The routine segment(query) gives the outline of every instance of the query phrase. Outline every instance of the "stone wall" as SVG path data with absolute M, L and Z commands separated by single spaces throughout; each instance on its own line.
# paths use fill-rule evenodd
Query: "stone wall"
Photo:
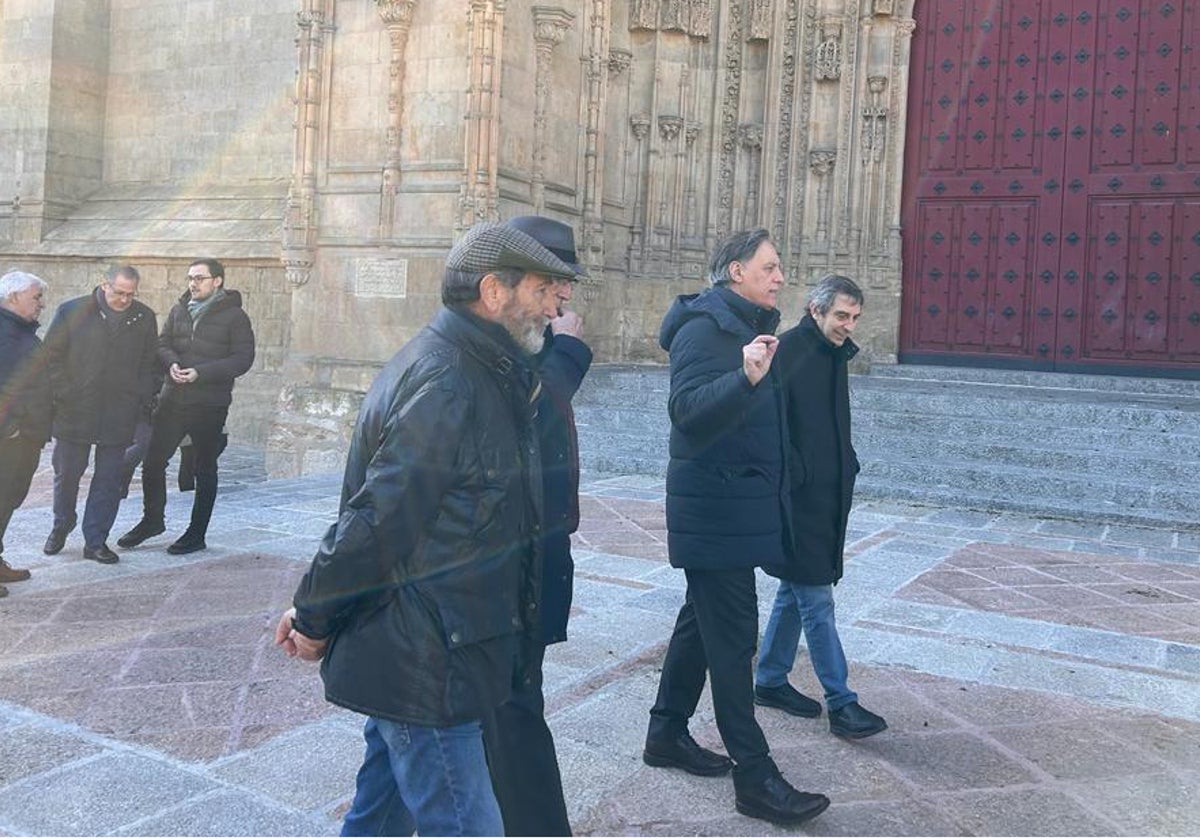
M 259 332 L 260 362 L 240 390 L 236 424 L 248 440 L 268 440 L 270 468 L 279 474 L 328 467 L 341 458 L 358 403 L 375 370 L 438 309 L 441 260 L 456 236 L 476 221 L 539 211 L 572 224 L 589 274 L 575 296 L 598 360 L 662 363 L 657 325 L 675 295 L 704 288 L 707 258 L 717 240 L 733 228 L 769 227 L 786 263 L 785 324 L 798 318 L 806 291 L 821 274 L 834 270 L 860 279 L 868 294 L 862 363 L 895 361 L 899 314 L 899 200 L 912 0 L 506 0 L 58 0 L 54 4 L 4 0 L 0 19 L 0 259 L 45 269 L 56 290 L 89 286 L 98 267 L 119 258 L 148 268 L 147 299 L 166 306 L 185 260 L 209 253 L 230 264 L 230 285 L 242 289 Z

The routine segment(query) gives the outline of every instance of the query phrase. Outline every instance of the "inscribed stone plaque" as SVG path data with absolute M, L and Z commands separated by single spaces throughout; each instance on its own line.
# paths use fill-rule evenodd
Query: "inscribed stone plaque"
M 354 293 L 356 297 L 406 298 L 408 261 L 404 259 L 386 259 L 364 258 L 356 260 L 355 269 L 355 284 Z

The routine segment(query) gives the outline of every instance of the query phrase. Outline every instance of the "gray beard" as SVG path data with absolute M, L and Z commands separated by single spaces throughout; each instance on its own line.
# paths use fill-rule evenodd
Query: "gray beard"
M 533 325 L 520 326 L 514 325 L 505 325 L 510 334 L 519 346 L 531 355 L 538 353 L 542 349 L 544 338 L 544 328 Z

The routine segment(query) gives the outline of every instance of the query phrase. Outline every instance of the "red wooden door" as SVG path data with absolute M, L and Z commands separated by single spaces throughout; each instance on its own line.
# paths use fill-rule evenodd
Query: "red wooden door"
M 901 360 L 1057 369 L 1154 373 L 1200 377 L 1200 4 L 1178 0 L 1009 0 L 917 3 L 903 208 L 904 260 Z

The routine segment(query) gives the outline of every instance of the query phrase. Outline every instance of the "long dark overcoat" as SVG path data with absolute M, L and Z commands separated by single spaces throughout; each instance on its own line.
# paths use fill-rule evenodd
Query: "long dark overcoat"
M 782 333 L 773 366 L 781 377 L 787 410 L 791 513 L 790 521 L 794 548 L 792 559 L 786 565 L 764 569 L 772 575 L 803 585 L 835 584 L 842 576 L 846 528 L 859 461 L 852 445 L 847 363 L 859 350 L 849 338 L 839 347 L 827 340 L 810 315 L 805 315 L 797 326 Z

